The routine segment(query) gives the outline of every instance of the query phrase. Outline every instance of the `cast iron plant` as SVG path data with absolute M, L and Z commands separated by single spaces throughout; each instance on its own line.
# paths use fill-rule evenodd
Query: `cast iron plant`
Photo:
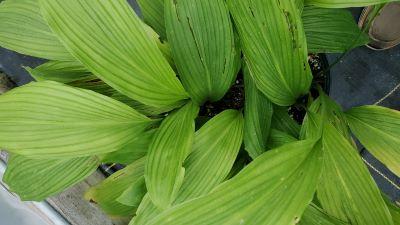
M 0 95 L 0 146 L 9 152 L 8 165 L 4 180 L 21 199 L 39 201 L 58 193 L 84 179 L 96 170 L 100 163 L 121 163 L 127 166 L 88 191 L 85 197 L 98 205 L 111 216 L 133 217 L 132 224 L 256 225 L 319 224 L 388 225 L 399 224 L 398 210 L 382 196 L 357 151 L 352 134 L 395 174 L 400 175 L 400 112 L 377 106 L 360 106 L 345 112 L 321 90 L 317 99 L 309 94 L 313 78 L 308 62 L 308 53 L 344 52 L 369 40 L 356 26 L 349 12 L 341 8 L 388 2 L 381 0 L 280 0 L 140 0 L 143 20 L 135 14 L 126 0 L 4 0 L 0 6 L 0 45 L 17 52 L 50 60 L 36 68 L 26 68 L 37 81 Z M 239 104 L 211 115 L 202 113 L 224 98 L 238 77 L 244 79 L 244 108 Z M 305 97 L 303 106 L 307 113 L 300 127 L 288 114 L 288 108 Z

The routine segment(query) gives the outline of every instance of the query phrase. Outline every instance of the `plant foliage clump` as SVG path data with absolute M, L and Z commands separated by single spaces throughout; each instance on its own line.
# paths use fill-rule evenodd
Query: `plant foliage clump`
M 344 52 L 368 42 L 368 38 L 355 24 L 350 13 L 343 8 L 384 3 L 388 0 L 187 0 L 138 0 L 143 18 L 137 16 L 126 0 L 5 0 L 0 5 L 0 45 L 20 53 L 49 60 L 36 68 L 25 68 L 37 80 L 0 96 L 0 146 L 10 153 L 4 180 L 21 199 L 39 201 L 58 193 L 86 178 L 102 163 L 121 163 L 127 166 L 88 191 L 84 197 L 97 204 L 110 216 L 132 217 L 131 225 L 243 224 L 254 225 L 324 224 L 333 225 L 399 225 L 399 209 L 392 205 L 382 196 L 356 149 L 355 137 L 394 173 L 400 176 L 400 112 L 377 106 L 363 106 L 344 111 L 320 89 L 317 97 L 310 94 L 313 76 L 308 63 L 308 54 Z M 203 105 L 222 101 L 239 76 L 244 82 L 244 108 L 225 109 L 213 116 L 201 115 Z M 288 113 L 289 107 L 305 96 L 308 101 L 304 106 L 307 112 L 302 124 L 297 124 Z

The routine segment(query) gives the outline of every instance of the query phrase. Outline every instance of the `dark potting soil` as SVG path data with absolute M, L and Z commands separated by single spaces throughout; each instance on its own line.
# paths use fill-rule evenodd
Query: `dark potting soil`
M 199 113 L 200 117 L 206 117 L 211 118 L 215 116 L 221 112 L 227 109 L 235 109 L 240 110 L 244 107 L 245 97 L 243 74 L 240 72 L 234 84 L 227 93 L 222 99 L 216 102 L 206 102 L 200 109 Z M 312 87 L 310 92 L 312 97 L 314 98 L 318 97 L 318 91 L 317 87 L 320 86 L 329 95 L 330 77 L 329 70 L 325 71 L 329 66 L 329 64 L 325 55 L 326 54 L 311 54 L 308 59 L 311 70 L 314 78 L 313 79 Z M 295 104 L 289 108 L 288 112 L 298 123 L 302 123 L 304 117 L 306 113 L 305 109 L 310 95 L 305 95 L 297 100 Z

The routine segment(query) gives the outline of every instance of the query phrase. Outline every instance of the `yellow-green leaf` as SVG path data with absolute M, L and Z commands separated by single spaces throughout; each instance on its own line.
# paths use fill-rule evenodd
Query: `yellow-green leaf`
M 146 223 L 146 225 L 152 225 L 159 224 L 166 225 L 171 224 L 176 225 L 199 224 L 217 225 L 224 224 L 238 224 L 259 225 L 294 224 L 298 222 L 304 210 L 311 201 L 321 173 L 321 166 L 322 162 L 320 149 L 315 147 L 315 141 L 299 141 L 265 153 L 257 158 L 232 179 L 220 185 L 209 194 L 205 196 L 183 203 L 165 211 L 154 219 Z
M 90 71 L 116 90 L 133 99 L 148 105 L 158 107 L 168 107 L 172 109 L 183 104 L 187 95 L 172 69 L 158 48 L 155 40 L 148 37 L 142 21 L 136 16 L 126 0 L 105 1 L 101 0 L 39 0 L 43 15 L 53 31 L 64 44 L 71 54 L 79 60 Z
M 50 29 L 45 20 L 42 18 L 38 4 L 38 0 L 7 0 L 0 3 L 0 46 L 24 54 L 47 59 L 56 60 L 74 60 L 73 56 L 69 53 L 63 45 L 53 33 Z
M 321 209 L 315 205 L 314 204 L 310 204 L 305 211 L 300 221 L 299 225 L 349 225 L 349 224 L 333 217 L 329 215 Z
M 350 11 L 345 9 L 329 9 L 305 6 L 302 15 L 302 19 L 307 40 L 308 51 L 314 53 L 339 53 L 347 51 L 352 48 L 367 44 L 369 41 L 369 37 L 358 28 Z
M 268 138 L 270 133 L 270 129 L 273 112 L 273 105 L 269 100 L 263 93 L 258 90 L 253 79 L 250 75 L 248 70 L 245 66 L 244 72 L 245 90 L 245 109 L 244 113 L 245 123 L 244 141 L 245 149 L 254 160 L 256 158 L 267 150 L 267 146 Z
M 229 89 L 236 77 L 236 70 L 239 60 L 240 54 L 235 45 L 235 41 L 233 27 L 230 20 L 230 16 L 224 0 L 165 0 L 165 12 L 166 28 L 168 39 L 179 74 L 181 80 L 185 88 L 194 101 L 201 104 L 208 100 L 213 101 L 217 101 L 221 99 Z
M 117 151 L 108 153 L 101 157 L 103 163 L 112 163 L 129 164 L 143 157 L 147 154 L 149 147 L 156 130 L 152 129 L 152 130 L 148 131 L 141 135 L 136 137 L 134 137 L 133 141 L 128 144 L 119 150 Z
M 130 142 L 137 136 L 141 135 L 147 127 L 154 122 L 128 106 L 110 98 L 91 91 L 71 87 L 55 82 L 47 81 L 45 82 L 35 82 L 15 89 L 0 96 L 0 146 L 11 152 L 37 158 L 60 157 L 64 156 L 73 157 L 87 156 L 115 151 L 120 149 Z
M 134 215 L 137 207 L 135 206 L 124 205 L 116 200 L 129 188 L 135 183 L 143 179 L 146 158 L 142 158 L 129 165 L 123 169 L 115 173 L 109 177 L 105 180 L 93 187 L 88 190 L 85 195 L 85 199 L 86 199 L 96 204 L 103 210 L 108 214 L 112 216 L 130 216 Z M 144 193 L 139 192 L 138 190 L 137 194 L 143 196 Z M 142 187 L 139 184 L 138 187 Z
M 299 96 L 308 93 L 311 83 L 312 77 L 308 63 L 306 38 L 301 19 L 300 11 L 296 2 L 292 0 L 282 0 L 278 1 L 264 0 L 227 0 L 228 5 L 238 31 L 246 61 L 252 76 L 259 89 L 275 104 L 283 106 L 288 106 L 294 103 Z
M 359 7 L 374 5 L 384 3 L 398 1 L 396 0 L 304 0 L 306 5 L 312 5 L 324 8 L 340 8 Z
M 351 130 L 364 146 L 378 159 L 382 162 L 392 171 L 397 175 L 400 176 L 400 111 L 378 106 L 363 106 L 361 107 L 357 107 L 352 109 L 346 113 L 346 117 L 351 129 Z
M 297 139 L 290 135 L 286 133 L 275 129 L 271 129 L 269 138 L 266 146 L 270 149 L 272 149 L 277 148 L 281 146 L 292 142 L 297 141 Z
M 240 112 L 233 110 L 226 110 L 213 118 L 204 125 L 201 129 L 196 132 L 192 152 L 185 161 L 184 166 L 186 168 L 184 181 L 176 199 L 175 204 L 204 195 L 208 193 L 225 179 L 229 173 L 234 163 L 241 146 L 243 139 L 243 117 Z
M 164 1 L 162 0 L 137 0 L 137 4 L 138 3 L 145 22 L 150 26 L 159 34 L 162 39 L 166 40 L 165 22 L 164 17 Z
M 96 156 L 78 158 L 62 159 L 33 159 L 23 156 L 15 154 L 10 154 L 10 157 L 7 163 L 7 168 L 3 180 L 7 184 L 11 191 L 16 193 L 24 201 L 41 201 L 48 197 L 52 196 L 59 193 L 81 181 L 94 172 L 100 163 Z
M 26 69 L 30 74 L 36 81 L 48 81 L 46 80 L 54 81 L 62 83 L 68 83 L 90 77 L 92 75 L 82 64 L 77 61 L 49 61 L 33 69 L 28 67 Z
M 322 138 L 324 154 L 324 163 L 323 174 L 317 192 L 318 199 L 325 211 L 331 215 L 342 220 L 350 223 L 353 225 L 393 225 L 389 211 L 384 202 L 377 187 L 357 151 L 343 135 L 333 125 L 326 123 L 323 127 L 323 134 Z
M 158 208 L 163 209 L 167 208 L 175 199 L 184 178 L 185 170 L 183 167 L 183 162 L 189 154 L 192 148 L 195 126 L 194 120 L 199 110 L 198 106 L 191 102 L 189 102 L 182 108 L 169 115 L 162 123 L 160 127 L 155 134 L 149 148 L 148 157 L 145 174 L 146 184 L 148 190 L 149 196 L 152 201 Z

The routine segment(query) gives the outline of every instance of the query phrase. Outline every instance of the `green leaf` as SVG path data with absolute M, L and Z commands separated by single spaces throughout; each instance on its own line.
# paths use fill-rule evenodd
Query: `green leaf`
M 329 9 L 306 6 L 303 11 L 302 18 L 307 40 L 308 51 L 314 53 L 340 53 L 348 51 L 352 48 L 364 45 L 369 42 L 369 37 L 358 28 L 350 11 L 345 9 Z
M 182 166 L 184 161 L 189 154 L 192 148 L 195 126 L 194 120 L 199 110 L 198 106 L 191 102 L 189 102 L 182 108 L 169 115 L 162 123 L 155 135 L 150 145 L 145 173 L 146 183 L 149 195 L 152 201 L 158 208 L 163 209 L 167 208 L 175 199 L 179 189 L 182 183 L 185 171 Z
M 156 42 L 148 36 L 142 22 L 135 14 L 126 0 L 103 1 L 99 0 L 72 0 L 68 1 L 58 0 L 39 0 L 42 10 L 42 14 L 50 26 L 71 53 L 75 57 L 90 71 L 116 90 L 133 99 L 148 105 L 156 107 L 166 107 L 172 109 L 183 104 L 187 95 L 172 69 L 158 48 Z
M 24 201 L 41 201 L 48 197 L 52 196 L 59 193 L 81 181 L 94 172 L 100 163 L 96 156 L 78 158 L 64 159 L 33 159 L 23 156 L 11 153 L 7 165 L 7 169 L 4 176 L 3 181 L 7 184 L 11 191 L 16 193 Z
M 49 61 L 33 69 L 28 67 L 25 68 L 36 81 L 54 81 L 62 83 L 68 83 L 80 80 L 92 76 L 92 74 L 80 63 L 76 61 Z
M 149 146 L 156 131 L 156 129 L 152 129 L 137 137 L 131 142 L 119 150 L 117 151 L 108 153 L 103 156 L 102 157 L 102 162 L 105 163 L 112 163 L 129 164 L 145 156 L 146 156 L 147 152 L 148 152 Z
M 161 38 L 165 40 L 167 36 L 166 33 L 165 29 L 164 10 L 164 1 L 162 0 L 137 0 L 138 5 L 139 4 L 144 20 L 144 22 L 151 26 L 160 36 Z
M 115 151 L 120 149 L 130 142 L 137 136 L 141 135 L 147 127 L 154 123 L 150 119 L 140 114 L 128 106 L 110 98 L 91 91 L 71 87 L 55 82 L 45 81 L 47 82 L 35 82 L 15 89 L 0 96 L 0 146 L 11 152 L 37 158 L 62 157 L 76 157 L 87 156 Z
M 0 5 L 0 46 L 24 54 L 46 59 L 57 60 L 75 60 L 72 56 L 65 48 L 55 35 L 52 32 L 43 18 L 42 18 L 38 4 L 38 0 L 5 0 Z
M 315 147 L 315 141 L 299 141 L 267 152 L 257 158 L 232 179 L 222 184 L 207 195 L 179 205 L 167 210 L 146 224 L 147 225 L 161 224 L 165 225 L 172 224 L 176 225 L 199 224 L 258 224 L 294 224 L 298 222 L 303 212 L 312 199 L 321 171 L 321 150 Z
M 305 211 L 300 221 L 299 225 L 350 225 L 327 214 L 321 209 L 315 205 L 314 204 L 310 204 Z
M 226 110 L 210 120 L 199 130 L 196 133 L 192 152 L 184 162 L 185 176 L 182 186 L 173 205 L 207 194 L 219 184 L 223 182 L 229 174 L 234 163 L 242 142 L 243 136 L 243 119 L 241 113 L 234 110 Z M 149 199 L 144 199 L 132 224 L 143 224 L 150 219 L 162 212 L 153 205 Z
M 271 129 L 269 138 L 266 146 L 270 149 L 278 148 L 279 147 L 286 144 L 293 142 L 298 141 L 297 139 L 290 135 L 286 133 L 275 129 Z
M 357 7 L 361 7 L 373 5 L 390 2 L 394 2 L 398 0 L 305 0 L 305 4 L 308 5 L 312 5 L 324 8 L 342 8 Z
M 364 146 L 378 159 L 382 162 L 392 171 L 397 175 L 400 176 L 400 112 L 398 111 L 378 106 L 364 106 L 358 107 L 352 109 L 346 113 L 346 117 L 351 129 L 351 130 Z
M 324 154 L 324 165 L 323 174 L 317 192 L 318 199 L 325 211 L 331 215 L 344 221 L 347 221 L 353 225 L 393 225 L 389 212 L 381 196 L 378 188 L 374 182 L 366 167 L 355 149 L 340 132 L 340 131 L 327 122 L 323 127 L 323 134 L 322 138 Z
M 213 101 L 218 101 L 223 97 L 235 80 L 237 64 L 240 63 L 240 54 L 235 45 L 234 34 L 228 10 L 224 0 L 165 0 L 165 13 L 166 27 L 168 39 L 181 80 L 185 88 L 195 102 L 202 104 L 208 100 Z
M 129 206 L 132 206 L 137 208 L 142 200 L 147 191 L 146 189 L 145 180 L 143 176 L 136 181 L 117 198 L 116 200 L 122 204 Z
M 245 121 L 244 144 L 246 150 L 253 159 L 257 158 L 260 155 L 267 150 L 267 146 L 268 138 L 270 133 L 270 129 L 273 112 L 273 105 L 265 95 L 257 89 L 255 83 L 249 73 L 248 69 L 246 67 L 244 70 L 245 92 L 245 113 L 244 111 Z
M 156 207 L 152 202 L 147 193 L 144 197 L 137 210 L 136 216 L 130 221 L 129 225 L 140 225 L 144 224 L 148 221 L 154 218 L 160 213 L 161 213 L 161 210 Z
M 288 106 L 293 104 L 298 97 L 308 93 L 311 84 L 312 76 L 308 65 L 306 37 L 302 26 L 300 11 L 295 1 L 289 0 L 272 1 L 268 0 L 228 0 L 227 2 L 239 33 L 246 62 L 258 88 L 275 104 L 283 106 Z
M 192 152 L 184 162 L 184 166 L 186 170 L 185 174 L 185 178 L 176 200 L 174 204 L 186 201 L 207 194 L 219 184 L 223 182 L 229 173 L 235 161 L 241 146 L 243 138 L 243 118 L 241 113 L 235 110 L 226 110 L 213 118 L 204 125 L 201 129 L 196 132 Z
M 299 124 L 288 114 L 288 108 L 286 107 L 281 107 L 274 105 L 273 109 L 273 113 L 271 123 L 271 128 L 284 132 L 296 138 L 299 137 L 300 130 L 301 128 Z
M 151 106 L 149 106 L 134 100 L 118 92 L 116 92 L 111 95 L 112 98 L 117 100 L 133 108 L 139 112 L 144 115 L 153 117 L 157 117 L 161 114 L 162 114 L 168 110 L 167 108 L 159 108 Z
M 143 179 L 144 172 L 145 166 L 146 158 L 141 158 L 143 159 L 138 160 L 119 171 L 118 171 L 97 185 L 91 188 L 87 191 L 85 195 L 85 199 L 89 200 L 97 205 L 104 211 L 108 214 L 114 216 L 130 216 L 134 215 L 137 207 L 133 206 L 124 205 L 116 200 L 129 188 L 134 184 L 139 181 Z M 143 196 L 144 193 L 139 192 L 138 190 L 137 194 Z

